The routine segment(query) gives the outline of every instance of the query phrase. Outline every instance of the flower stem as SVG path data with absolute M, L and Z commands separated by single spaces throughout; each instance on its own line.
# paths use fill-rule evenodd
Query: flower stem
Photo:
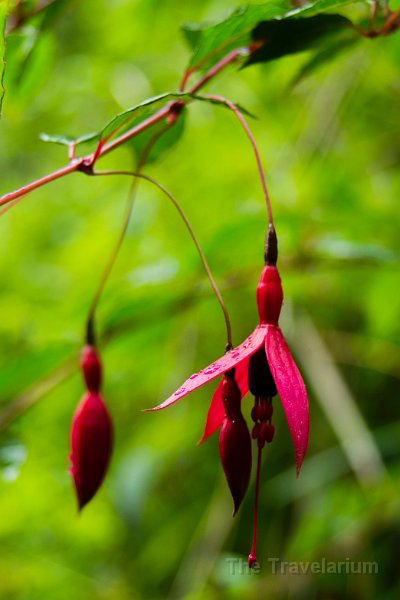
M 147 161 L 152 148 L 158 140 L 172 125 L 167 125 L 157 132 L 149 141 L 142 153 L 138 161 L 137 170 L 130 189 L 125 209 L 119 234 L 103 271 L 95 292 L 90 305 L 86 321 L 86 343 L 95 345 L 95 333 L 94 322 L 95 314 L 100 298 L 117 258 L 128 228 L 132 212 L 134 202 L 139 181 L 138 176 L 141 170 Z M 91 173 L 95 175 L 98 173 Z
M 212 274 L 206 258 L 198 240 L 195 234 L 192 226 L 185 212 L 177 200 L 163 185 L 153 178 L 149 176 L 139 172 L 120 170 L 93 171 L 93 176 L 125 175 L 134 177 L 138 179 L 143 179 L 153 184 L 169 198 L 177 210 L 183 221 L 195 246 L 209 281 L 223 313 L 226 328 L 227 344 L 233 347 L 232 340 L 232 332 L 229 314 L 216 282 Z
M 271 203 L 263 170 L 260 155 L 255 140 L 247 123 L 237 106 L 229 100 L 223 97 L 215 95 L 203 95 L 202 97 L 227 106 L 231 109 L 239 120 L 253 148 L 254 152 L 265 199 L 268 216 L 269 225 L 273 225 L 273 217 Z

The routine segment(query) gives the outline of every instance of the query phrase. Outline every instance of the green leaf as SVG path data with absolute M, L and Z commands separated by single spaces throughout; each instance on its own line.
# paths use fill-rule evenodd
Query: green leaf
M 169 150 L 179 141 L 183 134 L 185 126 L 185 112 L 183 112 L 173 127 L 171 127 L 159 137 L 152 147 L 146 161 L 147 164 L 154 162 L 160 158 L 160 156 Z M 136 156 L 141 156 L 147 146 L 153 138 L 165 128 L 165 123 L 161 122 L 154 126 L 145 130 L 140 134 L 131 139 L 128 145 L 134 149 Z
M 17 101 L 23 104 L 27 104 L 32 96 L 34 96 L 43 86 L 51 71 L 54 55 L 54 38 L 51 32 L 45 33 L 34 27 L 30 26 L 24 26 L 10 33 L 7 37 L 6 59 L 8 67 L 5 73 L 5 85 L 14 103 Z
M 150 117 L 169 100 L 179 99 L 182 94 L 164 93 L 146 100 L 118 114 L 109 121 L 102 129 L 99 134 L 100 139 L 104 141 L 109 139 L 117 133 L 122 134 L 126 129 L 130 129 L 140 122 Z
M 220 103 L 213 99 L 201 95 L 184 93 L 165 93 L 160 95 L 150 98 L 114 116 L 101 130 L 83 135 L 78 137 L 69 136 L 64 134 L 51 134 L 41 133 L 40 138 L 44 141 L 69 146 L 73 143 L 77 146 L 91 141 L 95 141 L 105 143 L 115 136 L 122 134 L 136 125 L 151 117 L 169 101 L 177 101 L 182 100 L 186 103 L 194 101 L 199 101 L 215 105 Z M 151 155 L 153 160 L 157 153 L 157 149 L 163 151 L 173 143 L 175 143 L 182 132 L 183 125 L 178 124 L 156 144 Z M 155 125 L 131 140 L 131 145 L 139 152 L 144 149 L 145 145 L 158 129 Z M 245 108 L 238 106 L 241 112 L 249 116 L 254 117 Z
M 0 118 L 3 98 L 5 92 L 3 83 L 5 67 L 5 28 L 7 8 L 8 3 L 4 0 L 0 0 Z
M 185 23 L 181 28 L 183 34 L 186 41 L 193 51 L 199 42 L 202 34 L 202 27 L 197 24 L 189 23 Z
M 81 136 L 77 138 L 61 134 L 50 135 L 45 133 L 41 133 L 39 137 L 43 141 L 49 143 L 56 143 L 56 144 L 69 146 L 72 144 L 79 145 L 99 138 L 99 132 L 93 132 Z
M 333 56 L 337 57 L 337 56 L 351 47 L 358 41 L 358 38 L 354 32 L 346 32 L 346 35 L 336 38 L 330 43 L 326 43 L 322 48 L 317 50 L 313 55 L 301 68 L 293 80 L 291 84 L 293 86 L 297 85 L 301 80 L 315 71 L 326 62 L 332 59 Z
M 13 19 L 6 37 L 7 45 L 5 56 L 8 67 L 5 73 L 5 86 L 9 92 L 14 102 L 18 101 L 22 104 L 28 104 L 30 100 L 44 84 L 50 74 L 54 57 L 56 40 L 54 33 L 54 23 L 60 15 L 61 11 L 65 12 L 72 0 L 47 0 L 47 2 L 22 2 L 19 7 L 14 9 L 19 18 Z M 7 4 L 9 0 L 0 0 L 0 5 Z
M 182 100 L 186 102 L 196 101 L 195 100 L 211 104 L 220 104 L 219 102 L 201 95 L 185 93 L 165 93 L 144 101 L 133 107 L 128 109 L 114 117 L 100 132 L 99 138 L 104 141 L 109 139 L 116 134 L 120 135 L 125 131 L 133 127 L 153 115 L 169 101 L 177 101 Z M 242 113 L 252 116 L 246 109 L 239 107 Z
M 321 39 L 330 34 L 334 34 L 344 29 L 352 29 L 351 22 L 346 18 L 342 16 L 334 14 L 330 15 L 326 14 L 321 14 L 302 19 L 294 18 L 282 20 L 268 21 L 259 23 L 253 31 L 253 40 L 258 41 L 264 41 L 261 47 L 250 55 L 246 65 L 269 61 L 283 56 L 300 52 L 316 46 Z M 359 35 L 354 31 L 354 37 Z
M 238 9 L 223 21 L 212 26 L 195 26 L 191 24 L 184 27 L 185 38 L 194 49 L 193 54 L 188 66 L 188 71 L 203 70 L 208 70 L 224 56 L 234 49 L 249 45 L 252 40 L 252 32 L 261 22 L 291 18 L 309 17 L 330 10 L 350 4 L 360 3 L 368 6 L 367 0 L 356 2 L 352 0 L 317 0 L 298 7 L 293 7 L 294 3 L 287 0 L 276 0 L 263 4 L 246 6 Z
M 94 140 L 98 143 L 101 139 L 104 143 L 116 134 L 121 134 L 125 131 L 133 127 L 140 122 L 151 116 L 169 100 L 175 99 L 183 94 L 173 94 L 165 93 L 146 100 L 116 115 L 100 130 L 76 137 L 64 134 L 51 134 L 43 133 L 39 135 L 43 141 L 53 143 L 70 146 L 73 142 L 77 146 Z

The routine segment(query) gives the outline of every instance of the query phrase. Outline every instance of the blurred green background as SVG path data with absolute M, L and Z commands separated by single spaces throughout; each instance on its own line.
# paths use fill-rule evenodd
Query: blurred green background
M 86 600 L 288 598 L 399 598 L 398 548 L 400 543 L 399 454 L 400 298 L 399 294 L 400 98 L 400 34 L 374 40 L 363 39 L 293 86 L 294 80 L 309 57 L 308 53 L 239 71 L 232 66 L 207 88 L 237 101 L 259 117 L 250 122 L 266 168 L 280 244 L 279 266 L 286 296 L 281 323 L 309 390 L 311 413 L 310 445 L 300 478 L 296 481 L 291 441 L 279 401 L 275 401 L 276 436 L 263 461 L 258 558 L 263 569 L 251 575 L 244 564 L 251 545 L 253 483 L 237 517 L 231 519 L 231 501 L 219 462 L 217 435 L 196 448 L 214 386 L 210 384 L 163 413 L 145 414 L 140 410 L 161 402 L 188 376 L 224 353 L 224 321 L 185 228 L 170 203 L 146 182 L 141 183 L 127 237 L 100 304 L 98 323 L 105 373 L 104 393 L 116 426 L 115 449 L 107 481 L 79 518 L 68 469 L 70 420 L 84 388 L 77 367 L 85 315 L 105 261 L 118 233 L 130 182 L 118 177 L 93 179 L 78 173 L 38 190 L 0 217 L 0 598 L 10 600 Z M 38 36 L 34 21 L 10 36 L 0 137 L 1 194 L 67 163 L 65 148 L 42 143 L 39 133 L 80 135 L 99 128 L 116 113 L 157 93 L 175 90 L 190 56 L 178 27 L 184 22 L 220 19 L 237 5 L 229 1 L 90 0 L 58 3 L 60 11 Z M 207 105 L 191 105 L 180 142 L 147 169 L 178 197 L 192 222 L 231 313 L 235 344 L 248 335 L 256 323 L 255 287 L 261 268 L 266 215 L 252 149 L 232 114 Z M 376 574 L 275 573 L 272 558 L 287 561 L 377 562 Z M 131 168 L 133 155 L 125 146 L 101 161 L 102 168 Z M 251 399 L 242 404 L 248 418 Z

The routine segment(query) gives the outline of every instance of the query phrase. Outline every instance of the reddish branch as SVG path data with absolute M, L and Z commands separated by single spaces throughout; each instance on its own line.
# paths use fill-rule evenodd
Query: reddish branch
M 186 100 L 177 100 L 168 104 L 150 117 L 124 133 L 112 141 L 105 144 L 102 139 L 93 153 L 77 159 L 70 153 L 71 160 L 69 164 L 12 192 L 6 194 L 0 197 L 0 207 L 19 199 L 40 187 L 74 172 L 83 172 L 91 175 L 94 165 L 98 159 L 112 151 L 145 130 L 164 120 L 170 125 L 174 124 L 181 114 L 181 110 L 187 102 Z M 359 34 L 371 38 L 389 34 L 400 27 L 400 9 L 392 12 L 388 9 L 384 11 L 385 21 L 380 28 L 375 29 L 375 22 L 378 4 L 373 7 L 370 29 L 364 30 L 355 25 L 353 26 Z M 246 53 L 250 54 L 256 48 L 251 45 L 246 48 L 238 48 L 231 51 L 210 69 L 188 90 L 188 94 L 194 94 L 228 65 L 235 61 L 240 56 Z M 200 66 L 196 65 L 193 69 L 186 71 L 181 81 L 180 92 L 184 89 L 188 79 Z M 42 3 L 44 7 L 52 1 Z
M 112 151 L 148 128 L 164 120 L 171 125 L 176 121 L 182 110 L 177 110 L 177 106 L 184 106 L 185 100 L 178 100 L 168 104 L 153 115 L 110 142 L 103 145 L 100 143 L 97 148 L 92 154 L 79 158 L 72 158 L 70 164 L 5 195 L 0 198 L 0 206 L 7 204 L 23 196 L 40 187 L 67 175 L 74 172 L 83 172 L 89 174 L 93 171 L 94 165 L 99 158 Z M 236 50 L 231 52 L 213 67 L 187 91 L 188 95 L 196 92 L 211 79 L 238 57 L 243 50 Z

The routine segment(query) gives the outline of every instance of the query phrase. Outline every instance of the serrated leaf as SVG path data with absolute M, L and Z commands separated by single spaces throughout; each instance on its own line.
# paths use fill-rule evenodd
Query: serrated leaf
M 184 33 L 190 45 L 194 46 L 194 52 L 188 66 L 188 71 L 205 70 L 210 68 L 233 49 L 249 45 L 252 40 L 252 32 L 262 21 L 280 20 L 291 18 L 308 17 L 350 4 L 360 3 L 368 6 L 368 0 L 318 0 L 296 7 L 295 2 L 287 0 L 276 0 L 263 4 L 246 6 L 238 9 L 224 20 L 219 23 L 209 26 L 196 26 L 192 24 L 184 28 Z
M 254 41 L 262 41 L 264 42 L 260 48 L 251 54 L 249 58 L 246 62 L 247 65 L 263 62 L 279 58 L 283 56 L 300 52 L 315 47 L 322 38 L 330 34 L 339 32 L 344 29 L 352 28 L 351 22 L 345 17 L 338 15 L 321 14 L 305 18 L 293 18 L 282 20 L 268 21 L 259 23 L 253 31 L 252 36 Z

